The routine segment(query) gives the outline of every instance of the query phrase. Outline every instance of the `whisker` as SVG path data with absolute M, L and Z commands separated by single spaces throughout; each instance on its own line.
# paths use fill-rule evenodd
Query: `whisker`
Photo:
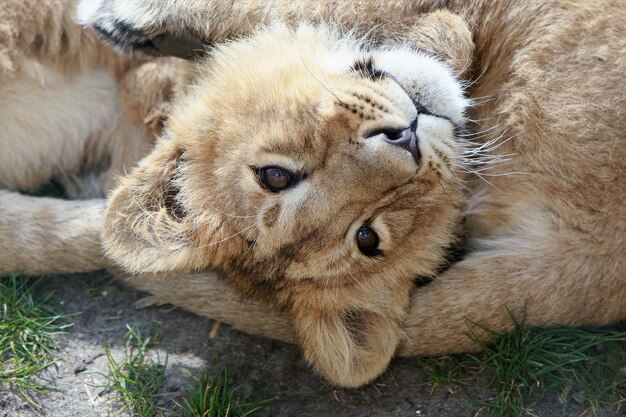
M 489 173 L 481 173 L 481 176 L 486 177 L 499 177 L 503 176 L 522 175 L 529 175 L 531 174 L 527 172 L 515 171 L 510 171 L 512 172 L 496 173 L 491 174 Z M 472 173 L 477 174 L 479 173 L 472 171 Z
M 439 179 L 437 180 L 443 191 L 449 199 L 452 204 L 454 205 L 454 201 L 445 188 L 440 180 Z
M 307 64 L 302 54 L 299 43 L 298 44 L 298 50 L 302 63 L 306 70 L 316 82 L 317 82 L 341 103 L 345 105 L 348 105 L 343 101 L 324 83 L 313 73 Z
M 459 70 L 454 74 L 454 76 L 457 80 L 461 80 L 461 81 L 463 88 L 470 86 L 466 83 L 470 80 L 464 81 L 462 80 L 461 79 L 461 75 L 467 71 L 471 66 L 473 64 L 470 60 L 470 62 L 465 63 L 465 65 Z M 456 59 L 455 62 L 457 61 Z
M 345 271 L 352 281 L 353 282 L 362 289 L 366 291 L 367 290 L 363 283 L 358 280 L 350 271 L 351 270 L 347 269 Z
M 462 85 L 463 85 L 464 89 L 469 89 L 472 87 L 483 77 L 487 70 L 489 66 L 487 64 L 476 78 L 465 81 L 464 81 Z
M 476 97 L 478 98 L 471 97 L 470 99 L 471 103 L 470 106 L 473 107 L 477 107 L 496 100 L 497 97 L 493 96 L 486 96 L 482 97 Z
M 214 242 L 212 242 L 208 244 L 194 248 L 194 250 L 202 249 L 208 247 L 216 245 L 224 242 L 242 234 L 243 233 L 255 227 L 258 231 L 259 226 L 255 223 L 251 225 L 232 235 Z
M 467 137 L 474 138 L 479 137 L 497 128 L 501 125 L 497 124 L 493 126 L 485 129 L 481 131 L 467 133 L 456 135 L 459 137 L 463 138 Z

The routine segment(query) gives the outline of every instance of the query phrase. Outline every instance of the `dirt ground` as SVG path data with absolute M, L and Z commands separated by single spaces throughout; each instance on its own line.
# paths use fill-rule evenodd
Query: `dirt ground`
M 164 402 L 171 403 L 181 396 L 203 370 L 228 370 L 236 384 L 243 384 L 244 390 L 265 397 L 278 397 L 269 407 L 269 416 L 417 416 L 421 417 L 474 416 L 479 410 L 471 406 L 481 399 L 488 399 L 492 393 L 479 383 L 433 386 L 426 372 L 419 367 L 419 358 L 395 359 L 389 370 L 372 385 L 356 390 L 335 389 L 312 373 L 293 345 L 244 334 L 222 324 L 214 338 L 209 337 L 214 321 L 166 306 L 136 310 L 133 305 L 143 294 L 111 281 L 105 273 L 86 275 L 48 278 L 43 290 L 53 290 L 67 313 L 81 313 L 71 319 L 75 324 L 67 334 L 59 336 L 57 354 L 62 360 L 41 375 L 41 380 L 50 390 L 49 394 L 33 397 L 41 408 L 37 409 L 17 393 L 6 386 L 0 388 L 0 417 L 38 416 L 72 417 L 113 415 L 121 404 L 106 400 L 111 394 L 107 390 L 92 386 L 103 381 L 97 373 L 107 371 L 103 347 L 108 344 L 114 357 L 123 358 L 123 338 L 126 324 L 136 323 L 144 332 L 155 331 L 160 334 L 160 342 L 155 348 L 162 358 L 168 355 L 167 380 L 161 391 Z M 556 398 L 538 399 L 532 410 L 536 416 L 579 416 L 580 410 L 564 415 Z M 610 410 L 599 416 L 614 416 Z M 119 416 L 128 416 L 124 410 Z

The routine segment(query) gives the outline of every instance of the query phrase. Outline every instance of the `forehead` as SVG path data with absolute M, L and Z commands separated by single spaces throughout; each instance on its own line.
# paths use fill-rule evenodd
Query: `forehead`
M 270 118 L 287 118 L 300 117 L 319 104 L 323 92 L 330 92 L 335 77 L 345 77 L 349 68 L 361 53 L 359 45 L 351 41 L 338 41 L 340 35 L 329 30 L 304 26 L 300 28 L 294 33 L 285 26 L 275 25 L 271 30 L 258 33 L 250 39 L 217 47 L 212 56 L 200 66 L 198 79 L 202 84 L 198 90 L 210 91 L 222 104 L 226 113 L 238 113 L 242 110 Z
M 330 156 L 339 152 L 346 152 L 335 148 L 344 146 L 357 132 L 359 124 L 355 117 L 350 117 L 346 109 L 338 105 L 338 100 L 333 90 L 343 90 L 354 81 L 354 75 L 349 72 L 349 66 L 341 73 L 330 72 L 321 66 L 306 67 L 298 59 L 295 63 L 283 62 L 281 67 L 262 71 L 262 75 L 253 77 L 246 84 L 247 88 L 235 91 L 228 99 L 232 110 L 225 113 L 225 118 L 220 125 L 226 129 L 236 125 L 231 137 L 245 137 L 248 142 L 248 154 L 255 157 L 259 164 L 278 164 L 285 163 L 287 168 L 295 168 L 292 163 L 296 163 L 299 170 L 312 168 L 311 164 L 328 160 Z M 309 71 L 314 71 L 317 75 L 313 76 Z

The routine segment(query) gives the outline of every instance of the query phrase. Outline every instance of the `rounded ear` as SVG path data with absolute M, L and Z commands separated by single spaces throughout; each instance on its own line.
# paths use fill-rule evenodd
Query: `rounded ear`
M 396 320 L 371 311 L 350 310 L 338 311 L 313 311 L 307 309 L 299 313 L 294 313 L 293 322 L 297 340 L 307 361 L 323 376 L 335 385 L 352 388 L 358 387 L 371 381 L 384 372 L 393 356 L 402 336 L 402 332 Z
M 414 25 L 408 36 L 412 45 L 439 57 L 458 73 L 459 78 L 463 78 L 471 68 L 475 46 L 472 37 L 472 33 L 462 16 L 443 10 L 422 15 Z
M 151 153 L 128 175 L 122 178 L 110 199 L 104 216 L 103 243 L 107 256 L 127 271 L 133 273 L 148 273 L 174 271 L 190 271 L 203 266 L 201 252 L 190 245 L 191 226 L 184 203 L 180 199 L 179 193 L 182 182 L 179 174 L 184 152 L 172 141 L 161 139 Z M 219 226 L 220 222 L 217 218 L 213 223 Z

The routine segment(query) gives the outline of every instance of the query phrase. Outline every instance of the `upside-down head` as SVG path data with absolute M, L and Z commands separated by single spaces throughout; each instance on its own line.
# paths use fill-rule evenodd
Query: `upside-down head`
M 109 257 L 132 273 L 185 271 L 207 269 L 220 270 L 243 295 L 258 298 L 291 313 L 298 342 L 307 360 L 330 381 L 341 386 L 360 386 L 384 371 L 402 336 L 401 325 L 415 277 L 432 276 L 445 261 L 446 249 L 453 243 L 463 210 L 464 197 L 458 172 L 462 170 L 462 147 L 456 135 L 463 124 L 467 101 L 451 70 L 442 61 L 406 47 L 370 49 L 325 27 L 302 26 L 293 30 L 279 23 L 252 36 L 217 47 L 202 64 L 194 83 L 175 105 L 164 134 L 151 154 L 119 184 L 106 211 L 104 242 Z

